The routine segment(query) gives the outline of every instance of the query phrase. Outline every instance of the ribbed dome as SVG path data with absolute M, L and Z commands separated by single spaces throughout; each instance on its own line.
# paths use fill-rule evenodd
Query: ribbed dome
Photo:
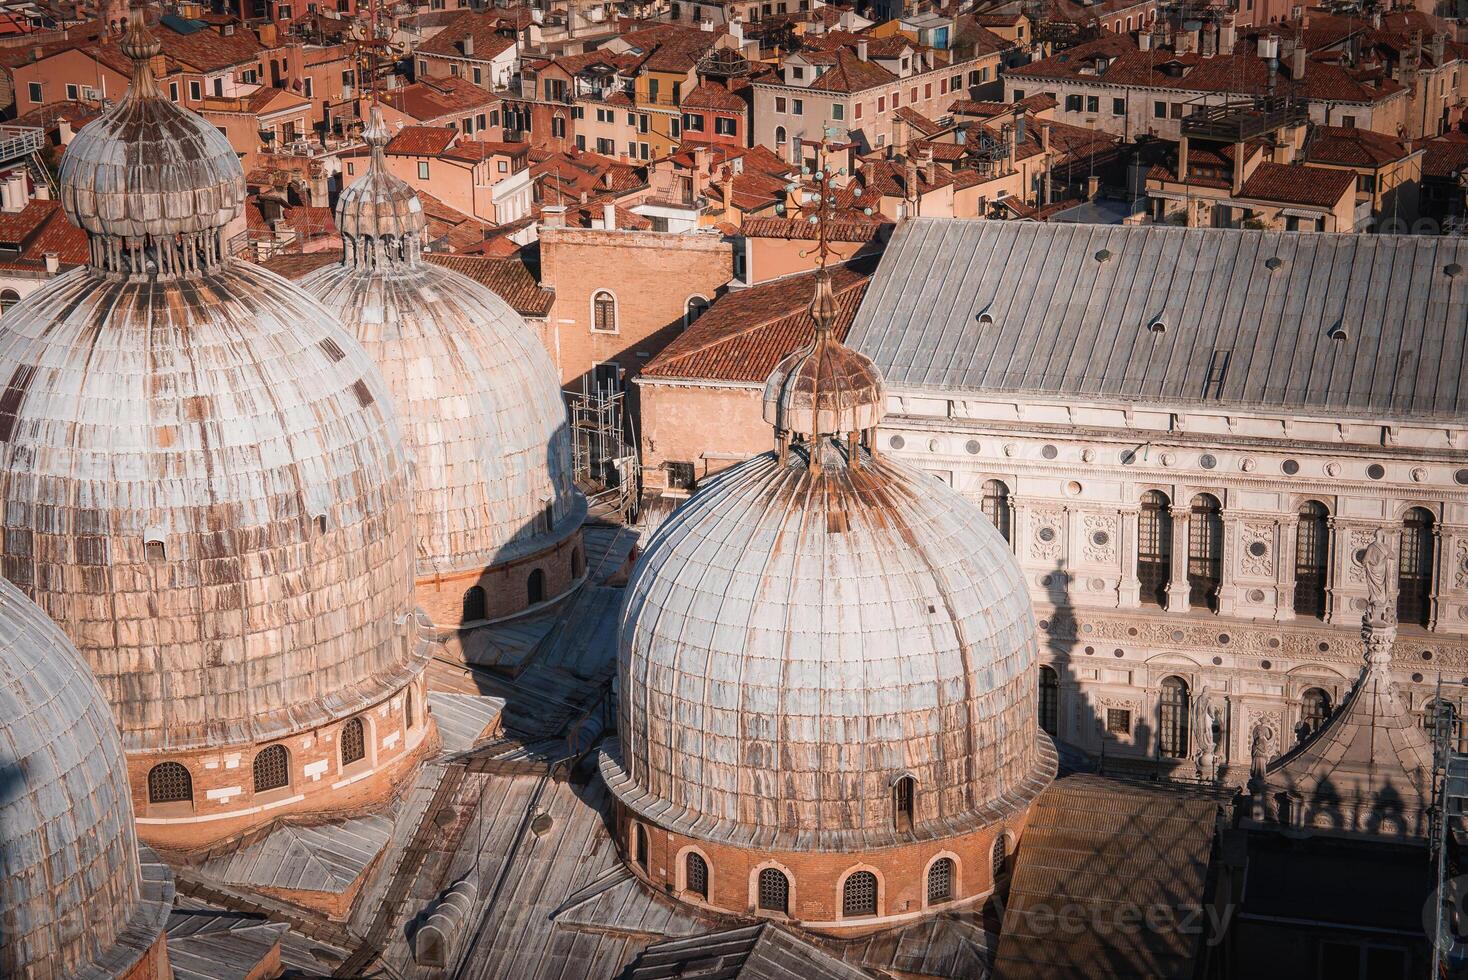
M 384 237 L 421 236 L 426 226 L 426 219 L 419 199 L 409 184 L 387 171 L 383 150 L 392 137 L 378 107 L 373 105 L 363 136 L 371 151 L 371 159 L 367 173 L 343 191 L 338 200 L 336 214 L 338 230 L 349 241 Z
M 468 278 L 433 264 L 415 261 L 410 264 L 334 265 L 314 272 L 300 283 L 340 317 L 384 374 L 416 464 L 417 566 L 419 576 L 482 568 L 533 552 L 574 532 L 585 517 L 585 502 L 572 483 L 569 433 L 556 370 L 531 328 L 498 297 Z M 551 525 L 543 523 L 547 504 L 551 509 Z
M 159 934 L 169 909 L 143 883 L 124 758 L 108 705 L 91 674 L 63 633 L 12 585 L 0 579 L 0 925 L 0 976 L 41 980 L 124 974 Z
M 358 711 L 396 691 L 422 665 L 411 627 L 413 578 L 410 473 L 389 392 L 375 366 L 326 309 L 293 285 L 256 266 L 227 260 L 213 270 L 170 281 L 110 278 L 82 269 L 54 280 L 10 309 L 0 333 L 0 377 L 8 385 L 0 410 L 0 497 L 5 515 L 4 574 L 31 595 L 75 641 L 112 703 L 127 751 L 192 748 L 275 737 Z
M 160 91 L 148 61 L 159 52 L 159 43 L 144 29 L 141 8 L 134 8 L 121 50 L 136 61 L 132 84 L 123 98 L 76 134 L 65 150 L 59 178 L 61 203 L 70 220 L 92 235 L 118 239 L 166 238 L 221 229 L 241 212 L 247 189 L 239 158 L 224 134 L 199 116 L 174 104 Z
M 1037 637 L 1027 590 L 1014 556 L 979 510 L 953 490 L 904 465 L 863 455 L 858 468 L 850 466 L 844 449 L 825 438 L 818 443 L 822 466 L 810 465 L 808 444 L 756 457 L 709 481 L 663 524 L 634 569 L 623 608 L 620 646 L 620 755 L 610 780 L 621 799 L 665 826 L 760 841 L 791 834 L 807 847 L 878 846 L 893 833 L 892 785 L 910 774 L 924 800 L 913 833 L 935 837 L 983 822 L 997 800 L 1034 792 L 1042 757 L 1035 711 Z
M 816 291 L 810 308 L 817 325 L 816 337 L 809 344 L 781 360 L 767 380 L 763 394 L 764 418 L 779 432 L 794 432 L 810 436 L 816 434 L 847 434 L 876 428 L 884 414 L 884 388 L 880 373 L 870 358 L 834 340 L 829 329 L 835 315 L 835 302 L 829 277 L 823 270 L 817 278 Z

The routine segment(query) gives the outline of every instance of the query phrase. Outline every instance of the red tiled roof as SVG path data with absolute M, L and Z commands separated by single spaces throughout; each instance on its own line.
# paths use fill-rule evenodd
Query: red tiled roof
M 1468 134 L 1453 132 L 1430 140 L 1420 141 L 1414 145 L 1424 150 L 1423 163 L 1423 176 L 1444 179 L 1454 179 L 1468 167 Z
M 746 237 L 797 240 L 815 240 L 817 236 L 816 230 L 808 221 L 787 217 L 752 216 L 745 219 L 740 232 Z M 884 220 L 880 215 L 869 218 L 838 220 L 826 224 L 827 238 L 832 241 L 857 243 L 876 240 L 883 232 Z
M 392 138 L 385 148 L 386 153 L 397 155 L 437 156 L 443 153 L 458 135 L 457 131 L 446 127 L 416 126 L 405 126 Z
M 211 72 L 260 60 L 265 49 L 253 31 L 232 25 L 232 33 L 227 37 L 220 28 L 211 27 L 182 35 L 161 23 L 153 27 L 153 32 L 160 42 L 163 54 L 171 60 L 200 71 Z
M 45 253 L 55 253 L 64 266 L 82 264 L 88 261 L 89 251 L 86 233 L 66 220 L 59 201 L 32 199 L 18 212 L 0 213 L 0 243 L 19 250 L 20 255 L 5 262 L 8 267 L 43 268 Z
M 276 255 L 259 264 L 270 271 L 289 280 L 298 280 L 321 268 L 341 262 L 341 255 L 335 250 L 303 253 L 285 253 Z
M 487 61 L 515 45 L 515 40 L 499 33 L 501 26 L 499 11 L 467 11 L 447 24 L 436 34 L 418 46 L 416 53 Z M 463 43 L 466 38 L 472 38 L 473 55 L 464 54 Z
M 843 48 L 836 51 L 834 65 L 809 85 L 810 90 L 848 93 L 861 91 L 894 82 L 898 78 L 885 68 L 870 61 L 863 61 L 855 54 Z
M 520 257 L 503 258 L 462 255 L 429 254 L 429 261 L 463 275 L 488 288 L 523 316 L 542 318 L 547 317 L 553 305 L 555 294 L 553 290 L 542 287 Z
M 1352 192 L 1355 186 L 1355 174 L 1347 170 L 1337 170 L 1261 162 L 1244 184 L 1239 194 L 1240 198 L 1317 207 L 1334 208 L 1344 196 Z
M 1313 129 L 1307 149 L 1306 160 L 1355 167 L 1378 167 L 1404 158 L 1412 152 L 1405 142 L 1384 134 L 1356 128 L 1321 126 Z
M 526 143 L 514 143 L 474 140 L 461 140 L 440 153 L 441 157 L 469 162 L 477 162 L 497 155 L 508 156 L 513 158 L 528 157 L 530 146 Z
M 742 113 L 747 109 L 745 102 L 723 86 L 706 81 L 702 81 L 682 99 L 682 107 L 686 109 L 690 108 Z
M 451 114 L 473 110 L 497 104 L 500 100 L 497 96 L 461 78 L 448 77 L 422 81 L 384 93 L 383 102 L 415 119 L 429 121 Z
M 815 273 L 806 273 L 726 293 L 642 370 L 643 378 L 691 379 L 762 384 L 782 358 L 812 340 L 816 328 L 808 309 L 813 293 Z M 832 268 L 831 273 L 837 308 L 833 332 L 837 338 L 844 339 L 863 297 L 871 274 L 871 262 Z
M 895 111 L 894 116 L 906 122 L 919 133 L 925 136 L 929 136 L 942 131 L 945 127 L 919 113 L 910 107 L 902 106 Z

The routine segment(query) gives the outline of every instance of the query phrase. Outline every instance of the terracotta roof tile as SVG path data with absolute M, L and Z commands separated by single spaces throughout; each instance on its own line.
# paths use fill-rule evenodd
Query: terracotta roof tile
M 834 66 L 822 74 L 809 85 L 810 90 L 848 93 L 861 91 L 893 82 L 898 78 L 882 66 L 870 61 L 863 61 L 855 54 L 843 48 L 836 52 Z
M 1412 152 L 1406 143 L 1390 136 L 1372 131 L 1354 128 L 1319 126 L 1312 130 L 1306 156 L 1308 161 L 1358 167 L 1378 167 L 1405 157 Z
M 430 121 L 446 116 L 498 104 L 499 97 L 475 85 L 465 79 L 450 77 L 422 81 L 385 93 L 383 102 L 417 120 Z
M 723 86 L 706 81 L 702 81 L 682 99 L 682 108 L 708 109 L 731 112 L 744 112 L 747 107 L 743 99 L 731 92 Z
M 1249 199 L 1330 208 L 1335 207 L 1343 197 L 1353 191 L 1355 184 L 1355 174 L 1350 171 L 1261 162 L 1245 182 L 1238 197 Z
M 502 26 L 499 11 L 467 11 L 457 17 L 417 48 L 417 53 L 487 61 L 515 45 L 515 40 L 500 33 Z M 464 40 L 472 37 L 472 55 L 464 53 Z
M 543 318 L 549 315 L 555 296 L 554 291 L 542 287 L 520 257 L 502 258 L 472 256 L 429 254 L 429 261 L 459 273 L 487 287 L 523 316 Z
M 808 310 L 814 288 L 814 273 L 806 273 L 730 292 L 716 300 L 703 315 L 644 368 L 643 377 L 754 383 L 763 383 L 781 359 L 814 338 L 815 324 Z M 837 308 L 833 334 L 843 341 L 864 295 L 875 261 L 867 261 L 831 269 Z
M 396 155 L 437 156 L 450 146 L 458 134 L 456 130 L 445 127 L 417 126 L 405 126 L 392 138 L 385 148 L 385 152 Z

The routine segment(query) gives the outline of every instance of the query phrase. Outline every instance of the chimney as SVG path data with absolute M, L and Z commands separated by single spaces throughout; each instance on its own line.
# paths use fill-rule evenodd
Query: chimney
M 1219 30 L 1218 47 L 1218 54 L 1223 55 L 1233 55 L 1236 38 L 1236 26 L 1232 15 L 1226 15 Z
M 1099 196 L 1100 188 L 1100 177 L 1092 175 L 1087 178 L 1086 193 L 1086 200 L 1093 201 Z
M 616 206 L 612 203 L 605 203 L 603 206 L 603 226 L 607 231 L 616 230 Z
M 562 205 L 547 205 L 542 208 L 542 223 L 545 228 L 564 228 L 566 208 Z
M 1305 77 L 1307 61 L 1307 51 L 1304 45 L 1301 44 L 1296 46 L 1292 54 L 1291 76 L 1294 81 L 1299 82 Z
M 1048 121 L 1042 121 L 1040 128 L 1041 144 L 1042 150 L 1048 160 L 1048 154 L 1050 149 L 1051 127 Z
M 1017 109 L 1014 118 L 1014 123 L 1015 145 L 1017 146 L 1023 142 L 1026 136 L 1026 109 L 1022 106 Z
M 1432 37 L 1431 42 L 1431 55 L 1435 67 L 1441 67 L 1443 63 L 1445 50 L 1445 39 L 1443 33 L 1439 32 L 1435 32 Z
M 914 157 L 909 153 L 904 162 L 904 181 L 907 201 L 917 201 L 918 170 L 917 163 Z
M 236 25 L 233 21 L 221 25 L 221 35 L 224 37 L 231 37 L 235 34 Z
M 926 152 L 923 163 L 926 181 L 930 185 L 936 184 L 938 180 L 938 166 L 933 154 L 933 150 L 930 147 Z
M 465 57 L 474 57 L 474 38 L 472 34 L 467 34 L 462 40 L 461 44 L 462 52 Z
M 56 276 L 59 272 L 59 255 L 55 252 L 45 252 L 43 256 L 46 272 L 48 276 Z
M 867 38 L 863 37 L 858 40 L 857 49 L 858 59 L 864 62 L 868 60 L 868 42 Z
M 1216 39 L 1215 28 L 1211 25 L 1205 25 L 1201 33 L 1201 48 L 1200 52 L 1203 57 L 1209 58 L 1214 56 L 1216 49 Z
M 1137 42 L 1140 50 L 1145 52 L 1151 50 L 1152 44 L 1152 32 L 1144 26 L 1138 33 Z

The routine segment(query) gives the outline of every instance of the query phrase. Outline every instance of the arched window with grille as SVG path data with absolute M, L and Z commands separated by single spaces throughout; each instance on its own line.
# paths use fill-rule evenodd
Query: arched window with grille
M 878 883 L 875 875 L 868 871 L 857 871 L 847 876 L 843 888 L 843 917 L 875 916 L 878 910 Z
M 1010 505 L 1009 489 L 1004 482 L 996 479 L 989 479 L 982 486 L 981 510 L 1007 542 L 1011 540 Z
M 1300 730 L 1301 736 L 1307 736 L 1319 729 L 1330 716 L 1331 706 L 1329 693 L 1320 688 L 1310 688 L 1302 693 Z
M 147 779 L 149 802 L 153 804 L 192 802 L 193 794 L 191 776 L 187 768 L 177 762 L 165 762 L 154 766 L 149 771 Z
M 1184 758 L 1187 754 L 1188 748 L 1190 701 L 1188 685 L 1183 679 L 1170 675 L 1161 682 L 1159 705 L 1159 754 L 1166 758 Z
M 0 290 L 0 314 L 6 312 L 19 302 L 20 298 L 19 294 L 15 290 L 9 289 Z
M 1424 508 L 1411 508 L 1404 517 L 1399 548 L 1397 614 L 1400 623 L 1426 627 L 1430 622 L 1434 556 L 1434 519 L 1432 514 Z
M 910 831 L 913 827 L 915 815 L 915 779 L 910 776 L 903 776 L 896 780 L 892 788 L 893 800 L 894 826 L 899 831 Z
M 1217 611 L 1218 593 L 1221 582 L 1223 551 L 1223 527 L 1220 502 L 1210 494 L 1199 494 L 1192 499 L 1188 529 L 1188 580 L 1191 605 Z
M 1059 684 L 1058 675 L 1054 668 L 1047 665 L 1041 665 L 1039 669 L 1039 683 L 1038 700 L 1039 720 L 1042 730 L 1053 737 L 1058 734 L 1058 704 Z
M 1007 860 L 1005 836 L 1001 834 L 994 842 L 991 852 L 991 869 L 993 877 L 996 883 L 1005 875 Z
M 486 619 L 487 615 L 486 592 L 481 586 L 472 586 L 464 594 L 462 605 L 462 622 L 469 622 Z
M 951 900 L 954 896 L 954 862 L 949 858 L 945 857 L 935 860 L 929 868 L 927 876 L 927 899 L 930 904 L 945 902 Z
M 527 597 L 529 604 L 534 605 L 544 601 L 545 597 L 545 579 L 544 572 L 538 568 L 530 573 L 527 580 Z
M 253 773 L 254 789 L 257 793 L 289 786 L 289 759 L 287 751 L 283 745 L 276 744 L 267 747 L 255 755 L 253 762 Z
M 1299 508 L 1296 535 L 1294 610 L 1298 615 L 1323 619 L 1326 611 L 1326 588 L 1329 546 L 1328 508 L 1318 501 L 1307 501 Z
M 764 868 L 759 873 L 757 881 L 757 905 L 760 910 L 784 913 L 788 913 L 789 897 L 789 881 L 783 872 L 775 868 Z
M 1171 524 L 1168 497 L 1160 491 L 1152 490 L 1143 494 L 1139 516 L 1137 574 L 1140 585 L 1140 598 L 1143 603 L 1165 607 L 1171 571 Z
M 610 291 L 600 290 L 593 295 L 593 330 L 600 332 L 617 332 L 617 307 L 616 300 Z
M 709 892 L 709 869 L 706 861 L 700 854 L 690 851 L 687 855 L 685 861 L 685 886 L 687 891 L 707 900 Z
M 340 746 L 342 765 L 346 766 L 364 759 L 366 754 L 364 724 L 360 717 L 355 717 L 348 720 L 341 729 Z

